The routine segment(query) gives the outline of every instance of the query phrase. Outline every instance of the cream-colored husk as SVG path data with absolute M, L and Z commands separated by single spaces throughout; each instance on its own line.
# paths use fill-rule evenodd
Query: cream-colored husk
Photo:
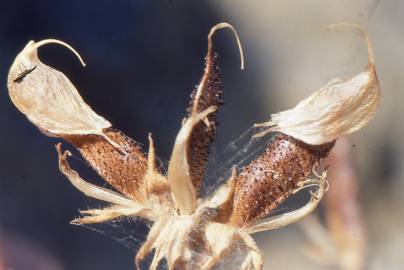
M 19 110 L 44 133 L 50 136 L 58 137 L 66 135 L 77 135 L 96 134 L 102 136 L 112 144 L 115 144 L 105 135 L 102 130 L 112 125 L 105 119 L 94 112 L 90 106 L 86 104 L 74 86 L 64 74 L 44 64 L 39 60 L 37 51 L 39 47 L 50 43 L 54 43 L 62 45 L 74 52 L 84 66 L 85 65 L 80 56 L 71 46 L 59 40 L 50 39 L 38 42 L 30 41 L 18 55 L 10 68 L 8 76 L 8 86 L 10 98 Z
M 274 131 L 279 131 L 312 145 L 318 145 L 333 141 L 343 135 L 352 133 L 358 130 L 367 124 L 371 119 L 377 110 L 380 100 L 380 91 L 374 63 L 373 49 L 366 32 L 357 25 L 348 23 L 342 23 L 328 27 L 332 29 L 343 26 L 350 26 L 360 31 L 366 40 L 368 48 L 368 63 L 364 71 L 353 77 L 348 79 L 334 79 L 308 97 L 297 104 L 294 108 L 271 115 L 271 121 L 260 124 L 256 124 L 257 127 L 268 127 L 270 128 L 256 135 L 258 137 Z

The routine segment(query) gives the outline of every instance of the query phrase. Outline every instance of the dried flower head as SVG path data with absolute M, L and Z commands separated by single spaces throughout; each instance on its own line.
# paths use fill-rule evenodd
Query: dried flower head
M 356 26 L 366 37 L 369 49 L 369 64 L 365 71 L 352 79 L 333 81 L 300 103 L 292 110 L 272 115 L 272 121 L 262 126 L 274 126 L 267 131 L 281 131 L 271 141 L 264 152 L 239 172 L 234 168 L 230 177 L 226 182 L 206 198 L 201 198 L 200 189 L 203 182 L 210 146 L 215 136 L 217 111 L 220 106 L 223 87 L 211 37 L 218 29 L 227 28 L 234 32 L 242 55 L 242 49 L 236 32 L 232 26 L 226 23 L 220 23 L 212 28 L 208 36 L 208 49 L 203 77 L 192 95 L 187 115 L 176 138 L 166 176 L 157 169 L 153 140 L 149 134 L 149 150 L 147 156 L 137 143 L 119 131 L 112 128 L 109 122 L 94 112 L 83 100 L 70 81 L 60 72 L 43 64 L 37 57 L 37 48 L 48 43 L 59 43 L 76 52 L 62 41 L 46 40 L 36 43 L 31 40 L 16 58 L 10 69 L 8 80 L 9 94 L 14 104 L 45 134 L 62 138 L 76 147 L 88 162 L 117 192 L 93 185 L 80 178 L 79 174 L 70 167 L 67 160 L 71 152 L 61 150 L 61 144 L 57 145 L 60 170 L 74 186 L 86 195 L 110 203 L 106 208 L 81 211 L 83 217 L 73 220 L 74 224 L 98 223 L 125 217 L 141 217 L 154 223 L 146 239 L 136 256 L 137 267 L 154 250 L 154 256 L 148 268 L 155 270 L 164 258 L 169 269 L 211 269 L 222 263 L 223 259 L 237 249 L 242 260 L 239 269 L 262 269 L 262 255 L 250 235 L 255 232 L 282 227 L 297 221 L 313 211 L 323 196 L 326 189 L 325 172 L 320 176 L 314 171 L 331 150 L 338 136 L 357 130 L 370 120 L 379 101 L 379 92 L 374 65 L 372 48 L 365 32 Z M 289 196 L 308 186 L 318 187 L 307 204 L 300 209 L 266 220 L 262 220 Z

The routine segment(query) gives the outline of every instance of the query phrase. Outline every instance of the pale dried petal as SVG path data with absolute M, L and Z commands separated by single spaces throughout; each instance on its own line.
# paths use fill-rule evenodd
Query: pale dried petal
M 40 130 L 49 135 L 57 137 L 68 135 L 97 134 L 103 136 L 103 129 L 110 127 L 112 125 L 106 120 L 98 115 L 85 103 L 76 89 L 66 76 L 62 73 L 42 63 L 38 58 L 37 49 L 41 46 L 50 43 L 57 43 L 66 46 L 78 55 L 69 45 L 57 40 L 44 40 L 37 43 L 31 40 L 17 56 L 9 71 L 8 78 L 8 82 L 9 94 L 13 102 L 19 110 L 27 116 L 29 120 L 37 126 Z
M 380 99 L 380 91 L 374 63 L 373 50 L 367 34 L 363 29 L 358 26 L 353 24 L 344 23 L 331 26 L 330 29 L 340 26 L 350 26 L 360 31 L 366 39 L 368 47 L 368 64 L 363 72 L 349 79 L 333 79 L 319 90 L 300 102 L 297 106 L 292 109 L 271 115 L 271 121 L 257 126 L 274 126 L 256 136 L 261 136 L 270 131 L 279 131 L 309 144 L 316 145 L 322 144 L 333 141 L 337 138 L 345 134 L 349 134 L 358 130 L 367 124 L 371 119 L 375 113 L 378 107 Z
M 139 217 L 147 219 L 153 221 L 155 217 L 152 213 L 152 211 L 146 207 L 140 204 L 136 205 L 129 207 L 114 205 L 101 209 L 97 209 L 81 210 L 80 213 L 86 216 L 77 218 L 72 221 L 71 220 L 71 224 L 79 225 L 84 224 L 88 224 L 101 223 L 109 221 L 126 217 Z
M 303 218 L 307 216 L 314 211 L 323 197 L 328 187 L 328 185 L 325 179 L 326 175 L 326 171 L 324 174 L 318 179 L 311 179 L 307 181 L 307 184 L 296 190 L 295 189 L 295 193 L 304 188 L 314 186 L 318 186 L 318 190 L 311 196 L 310 200 L 307 204 L 300 208 L 296 210 L 271 218 L 268 220 L 261 221 L 254 225 L 249 227 L 244 230 L 246 233 L 251 234 L 262 231 L 270 230 L 279 228 L 295 223 Z
M 85 181 L 80 177 L 76 171 L 72 170 L 67 161 L 67 157 L 71 155 L 69 151 L 62 153 L 61 148 L 60 142 L 57 146 L 57 150 L 59 159 L 59 168 L 61 172 L 65 175 L 72 184 L 75 187 L 86 195 L 86 196 L 118 205 L 122 206 L 131 207 L 138 204 L 118 193 L 92 184 Z

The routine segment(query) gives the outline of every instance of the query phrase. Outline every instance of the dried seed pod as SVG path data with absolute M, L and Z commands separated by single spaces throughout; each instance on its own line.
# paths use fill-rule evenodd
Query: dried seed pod
M 119 191 L 133 199 L 141 200 L 141 183 L 147 169 L 147 159 L 138 145 L 132 140 L 120 132 L 111 128 L 111 124 L 92 110 L 84 101 L 74 86 L 64 74 L 42 63 L 38 58 L 37 49 L 42 46 L 49 43 L 56 43 L 65 46 L 74 52 L 84 64 L 81 58 L 75 50 L 66 43 L 51 39 L 38 42 L 30 41 L 18 55 L 10 69 L 8 77 L 9 94 L 16 107 L 27 116 L 29 120 L 47 135 L 63 138 L 73 144 L 96 171 L 110 184 Z
M 365 70 L 358 75 L 348 80 L 334 79 L 325 86 L 302 101 L 294 108 L 286 111 L 271 115 L 271 122 L 255 125 L 262 127 L 270 127 L 269 129 L 256 135 L 258 137 L 274 131 L 278 131 L 282 133 L 276 136 L 263 154 L 244 168 L 237 180 L 233 207 L 229 222 L 236 226 L 245 227 L 266 216 L 298 188 L 298 184 L 308 178 L 330 151 L 338 137 L 356 131 L 368 123 L 377 110 L 380 98 L 380 92 L 374 62 L 373 50 L 367 34 L 363 29 L 354 24 L 343 23 L 330 26 L 330 30 L 340 26 L 350 26 L 360 31 L 366 39 L 368 47 L 368 64 Z
M 84 101 L 74 86 L 64 74 L 44 64 L 39 60 L 37 52 L 38 48 L 49 43 L 55 43 L 60 44 L 68 48 L 74 52 L 80 60 L 85 67 L 85 65 L 78 53 L 70 46 L 64 42 L 52 39 L 48 39 L 36 43 L 33 41 L 28 42 L 24 49 L 18 54 L 9 71 L 8 78 L 8 84 L 9 94 L 13 102 L 19 110 L 27 116 L 29 120 L 33 123 L 43 132 L 48 135 L 58 137 L 66 135 L 73 135 L 96 134 L 102 136 L 115 146 L 116 144 L 107 137 L 106 137 L 102 130 L 112 126 L 109 122 L 94 112 Z
M 375 68 L 373 50 L 372 45 L 366 32 L 360 27 L 354 24 L 346 23 L 341 23 L 330 26 L 329 29 L 334 29 L 338 27 L 345 26 L 355 27 L 365 38 L 368 48 L 368 63 L 364 71 L 349 79 L 333 79 L 320 89 L 305 99 L 300 102 L 292 109 L 277 113 L 271 115 L 271 121 L 255 126 L 267 127 L 271 128 L 256 136 L 261 136 L 273 131 L 279 131 L 312 145 L 318 145 L 333 141 L 340 136 L 352 133 L 358 130 L 367 124 L 376 112 L 380 99 L 380 89 Z
M 230 24 L 224 23 L 220 23 L 212 28 L 208 36 L 208 52 L 206 58 L 205 71 L 197 90 L 190 96 L 192 97 L 190 105 L 188 109 L 188 117 L 184 120 L 183 125 L 177 136 L 170 160 L 168 171 L 168 181 L 176 204 L 181 214 L 192 214 L 196 208 L 197 194 L 203 180 L 210 145 L 214 138 L 216 125 L 216 118 L 217 106 L 221 105 L 222 86 L 219 69 L 215 63 L 215 57 L 213 49 L 212 38 L 213 34 L 218 30 L 224 28 L 228 28 L 232 30 L 236 37 L 238 43 L 241 56 L 241 68 L 244 67 L 242 48 L 235 30 Z
M 308 178 L 314 170 L 328 154 L 335 142 L 333 142 L 317 146 L 310 145 L 298 140 L 284 134 L 279 134 L 272 139 L 265 152 L 243 169 L 236 181 L 236 185 L 234 194 L 233 209 L 229 221 L 231 225 L 239 227 L 247 227 L 253 223 L 265 217 L 297 189 L 299 184 Z
M 212 39 L 214 33 L 218 30 L 224 28 L 228 28 L 234 33 L 239 47 L 241 58 L 241 68 L 244 69 L 244 64 L 242 47 L 235 29 L 229 23 L 220 23 L 212 28 L 208 36 L 208 49 L 205 62 L 205 68 L 203 76 L 198 86 L 191 94 L 191 100 L 188 109 L 188 118 L 195 116 L 199 113 L 211 106 L 219 107 L 223 104 L 222 99 L 223 84 L 221 80 L 220 68 L 217 64 L 217 56 L 214 51 Z M 205 121 L 197 123 L 194 127 L 191 134 L 189 143 L 188 158 L 190 169 L 190 175 L 194 186 L 197 192 L 200 188 L 202 184 L 205 172 L 206 163 L 209 155 L 210 146 L 214 139 L 217 123 L 217 110 L 206 117 Z

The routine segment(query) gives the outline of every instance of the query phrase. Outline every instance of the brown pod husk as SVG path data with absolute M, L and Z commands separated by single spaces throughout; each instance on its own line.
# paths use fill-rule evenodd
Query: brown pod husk
M 222 86 L 220 80 L 219 70 L 216 69 L 212 42 L 212 35 L 218 30 L 224 28 L 228 28 L 232 30 L 236 36 L 242 60 L 241 67 L 244 67 L 241 46 L 235 29 L 229 23 L 220 23 L 212 28 L 208 36 L 208 53 L 206 59 L 205 73 L 195 93 L 191 95 L 192 99 L 188 112 L 188 117 L 184 119 L 182 127 L 178 133 L 172 152 L 168 169 L 168 180 L 174 200 L 180 214 L 191 214 L 195 211 L 197 204 L 198 191 L 203 181 L 206 164 L 209 153 L 209 149 L 210 145 L 213 140 L 215 132 L 217 105 L 221 105 L 221 98 Z
M 234 226 L 241 227 L 246 227 L 268 215 L 273 210 L 298 188 L 298 184 L 306 179 L 311 175 L 313 171 L 328 154 L 335 142 L 317 146 L 309 145 L 284 134 L 278 134 L 271 141 L 265 152 L 243 169 L 237 179 L 234 195 L 233 208 L 229 223 Z
M 219 108 L 223 103 L 222 99 L 223 91 L 223 86 L 220 69 L 217 63 L 217 55 L 214 50 L 212 38 L 214 34 L 217 30 L 225 27 L 231 29 L 235 34 L 240 50 L 242 56 L 242 48 L 235 29 L 230 25 L 226 23 L 221 23 L 212 28 L 208 36 L 208 51 L 206 57 L 204 74 L 197 88 L 192 92 L 189 106 L 187 110 L 188 114 L 187 118 L 194 116 L 212 106 Z M 187 152 L 190 169 L 190 173 L 193 184 L 197 192 L 198 192 L 202 184 L 205 173 L 206 164 L 209 156 L 210 147 L 216 133 L 217 121 L 217 117 L 218 109 L 216 111 L 208 115 L 204 121 L 197 123 L 194 127 L 192 131 L 189 143 L 189 148 Z M 244 67 L 243 57 L 241 66 Z
M 103 137 L 96 135 L 91 135 L 81 136 L 83 135 L 65 136 L 64 138 L 78 149 L 82 155 L 96 172 L 107 182 L 116 189 L 130 198 L 139 201 L 144 201 L 144 180 L 143 178 L 147 171 L 147 160 L 140 146 L 133 140 L 125 135 L 121 132 L 111 128 L 105 131 L 106 135 L 121 146 L 121 148 L 116 148 L 106 141 Z
M 205 169 L 209 154 L 211 142 L 212 144 L 216 132 L 217 120 L 217 110 L 206 117 L 207 123 L 202 121 L 196 124 L 193 129 L 191 135 L 188 152 L 188 158 L 190 165 L 190 173 L 193 184 L 198 192 L 202 184 L 205 172 Z M 222 95 L 223 85 L 221 79 L 219 66 L 216 63 L 216 57 L 211 49 L 210 51 L 209 49 L 207 57 L 205 71 L 204 75 L 197 89 L 195 89 L 191 95 L 191 101 L 188 110 L 188 117 L 201 112 L 211 106 L 218 107 L 222 105 Z
M 380 90 L 375 69 L 373 49 L 367 34 L 362 28 L 354 24 L 346 23 L 341 23 L 328 27 L 332 29 L 343 26 L 348 26 L 357 29 L 364 36 L 368 46 L 368 63 L 364 71 L 349 79 L 334 79 L 305 99 L 292 109 L 271 115 L 271 121 L 255 125 L 259 127 L 268 127 L 270 128 L 254 136 L 259 137 L 271 132 L 279 131 L 283 134 L 275 137 L 268 147 L 265 153 L 245 167 L 237 180 L 233 211 L 229 222 L 236 226 L 244 227 L 266 216 L 291 194 L 297 187 L 298 183 L 304 180 L 312 173 L 328 153 L 337 138 L 345 134 L 352 133 L 367 124 L 374 115 L 380 102 Z
M 188 114 L 187 118 L 194 116 L 212 106 L 219 108 L 222 104 L 223 82 L 222 84 L 221 78 L 220 69 L 216 62 L 216 56 L 212 44 L 211 38 L 209 38 L 208 47 L 208 52 L 206 58 L 204 74 L 197 88 L 192 92 L 190 105 L 187 110 Z M 196 191 L 199 191 L 204 177 L 206 164 L 209 155 L 210 145 L 213 142 L 216 131 L 217 110 L 206 117 L 206 122 L 201 121 L 194 126 L 190 136 L 189 147 L 187 152 L 190 169 L 190 175 Z

